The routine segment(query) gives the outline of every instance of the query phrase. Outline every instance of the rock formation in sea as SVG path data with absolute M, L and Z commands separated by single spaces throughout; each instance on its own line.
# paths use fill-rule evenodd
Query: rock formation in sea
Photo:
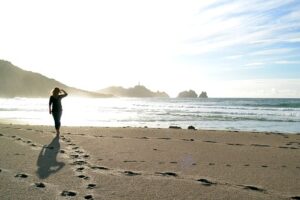
M 198 97 L 197 93 L 193 90 L 188 90 L 190 91 L 183 91 L 178 94 L 177 98 L 197 98 Z
M 199 98 L 208 98 L 207 92 L 206 91 L 202 91 L 200 95 L 199 94 Z

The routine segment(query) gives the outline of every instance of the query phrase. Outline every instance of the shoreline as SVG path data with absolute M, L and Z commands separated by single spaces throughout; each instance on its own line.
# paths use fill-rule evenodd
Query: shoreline
M 298 198 L 300 189 L 300 135 L 292 134 L 278 134 L 245 132 L 175 129 L 123 127 L 69 127 L 63 126 L 60 137 L 55 137 L 53 126 L 16 125 L 0 124 L 0 199 L 64 199 L 68 198 L 77 199 L 195 199 L 217 199 L 221 197 L 225 199 L 285 199 Z
M 300 135 L 300 132 L 294 132 L 296 133 L 291 132 L 263 131 L 255 131 L 241 130 L 231 129 L 233 130 L 225 129 L 203 129 L 194 127 L 195 129 L 184 128 L 180 126 L 175 126 L 171 125 L 168 127 L 158 127 L 138 126 L 103 126 L 83 125 L 62 125 L 62 129 L 63 127 L 70 128 L 119 128 L 126 128 L 145 129 L 159 129 L 157 130 L 164 129 L 182 130 L 197 131 L 202 131 L 221 132 L 226 132 L 245 133 L 251 133 L 266 134 L 285 135 Z M 23 123 L 12 123 L 4 120 L 0 122 L 0 125 L 20 126 L 33 126 L 50 127 L 54 127 L 54 125 L 31 124 Z

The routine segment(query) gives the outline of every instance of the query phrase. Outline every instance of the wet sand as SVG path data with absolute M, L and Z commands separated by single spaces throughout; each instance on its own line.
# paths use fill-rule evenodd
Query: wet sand
M 172 129 L 128 128 L 67 127 L 63 127 L 60 137 L 56 137 L 52 127 L 44 126 L 7 125 L 2 124 L 0 128 L 0 199 L 131 199 L 274 199 L 300 199 L 300 135 L 292 134 L 257 133 L 240 132 Z

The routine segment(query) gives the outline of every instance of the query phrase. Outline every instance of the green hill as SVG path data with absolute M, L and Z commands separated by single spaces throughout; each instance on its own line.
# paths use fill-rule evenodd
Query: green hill
M 64 84 L 53 79 L 51 79 L 38 73 L 35 73 L 30 71 L 26 71 L 13 65 L 13 64 L 7 61 L 0 60 L 0 97 L 48 97 L 51 90 L 55 87 L 63 88 L 71 95 L 75 96 L 96 97 L 111 97 L 111 95 L 100 94 L 98 93 L 81 90 L 76 88 L 70 87 Z

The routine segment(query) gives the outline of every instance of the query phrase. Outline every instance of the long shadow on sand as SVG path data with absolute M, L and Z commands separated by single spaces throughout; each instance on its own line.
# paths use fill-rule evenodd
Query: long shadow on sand
M 39 178 L 43 179 L 47 178 L 52 174 L 57 172 L 64 167 L 65 163 L 61 162 L 57 162 L 56 158 L 58 153 L 60 149 L 59 136 L 56 136 L 51 142 L 49 145 L 44 145 L 39 155 L 37 162 L 37 168 L 38 166 L 37 172 L 36 172 Z

